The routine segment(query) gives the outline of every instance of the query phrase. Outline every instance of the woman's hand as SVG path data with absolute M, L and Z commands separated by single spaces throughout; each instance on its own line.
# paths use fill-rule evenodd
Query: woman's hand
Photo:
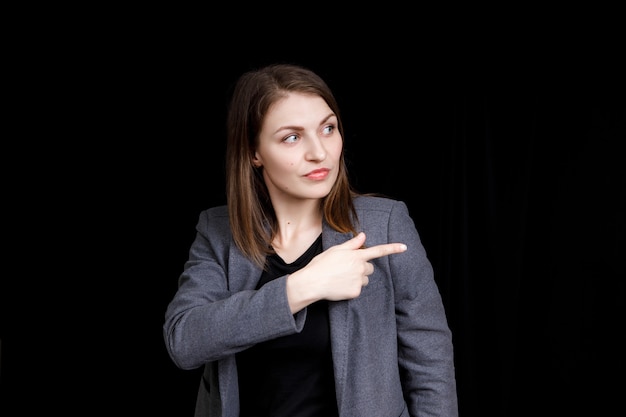
M 293 313 L 320 299 L 325 299 L 335 301 L 355 298 L 359 296 L 363 286 L 367 285 L 369 281 L 368 276 L 373 273 L 374 267 L 370 260 L 389 255 L 406 251 L 407 247 L 401 243 L 392 243 L 363 248 L 366 237 L 363 231 L 353 238 L 341 244 L 332 247 L 313 258 L 307 266 L 292 274 L 287 280 L 287 295 Z

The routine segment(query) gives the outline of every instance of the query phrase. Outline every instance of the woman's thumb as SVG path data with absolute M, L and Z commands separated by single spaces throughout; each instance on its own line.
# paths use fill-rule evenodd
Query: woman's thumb
M 366 237 L 364 232 L 359 232 L 356 236 L 349 240 L 343 243 L 344 246 L 347 246 L 352 249 L 357 249 L 361 248 L 364 244 Z

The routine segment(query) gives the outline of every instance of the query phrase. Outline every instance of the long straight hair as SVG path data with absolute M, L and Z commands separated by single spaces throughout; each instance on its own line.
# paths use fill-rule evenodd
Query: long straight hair
M 339 134 L 345 139 L 338 105 L 332 91 L 323 79 L 311 70 L 297 65 L 281 63 L 246 72 L 236 82 L 231 99 L 227 119 L 226 172 L 226 195 L 231 229 L 234 241 L 241 252 L 259 266 L 264 268 L 266 256 L 273 253 L 271 243 L 278 230 L 277 220 L 261 170 L 253 166 L 252 159 L 258 144 L 260 131 L 265 117 L 271 105 L 291 92 L 314 94 L 324 99 L 327 104 L 337 117 Z M 343 149 L 342 149 L 337 180 L 328 195 L 322 199 L 320 206 L 324 219 L 330 227 L 342 233 L 351 232 L 356 235 L 356 212 L 352 201 L 356 193 L 349 182 Z

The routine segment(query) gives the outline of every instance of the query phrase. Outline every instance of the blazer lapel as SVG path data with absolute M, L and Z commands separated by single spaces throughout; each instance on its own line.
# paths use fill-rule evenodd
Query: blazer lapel
M 230 265 L 228 274 L 229 280 L 229 291 L 237 291 L 253 289 L 255 288 L 262 274 L 262 269 L 258 267 L 241 253 L 234 243 L 230 247 L 228 264 Z
M 339 400 L 343 397 L 343 387 L 345 387 L 347 357 L 349 353 L 349 339 L 350 331 L 348 311 L 349 300 L 345 301 L 329 302 L 329 310 L 331 346 L 335 371 L 335 382 Z M 352 238 L 351 233 L 340 233 L 330 228 L 328 225 L 324 224 L 323 229 L 322 240 L 323 250 L 342 243 Z

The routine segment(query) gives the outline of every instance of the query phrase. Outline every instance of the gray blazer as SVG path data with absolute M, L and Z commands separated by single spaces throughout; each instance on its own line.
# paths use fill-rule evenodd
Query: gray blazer
M 458 413 L 452 338 L 440 295 L 433 277 L 433 270 L 407 208 L 403 202 L 385 198 L 368 196 L 355 199 L 360 229 L 367 233 L 366 246 L 395 242 L 406 243 L 408 251 L 372 260 L 375 270 L 358 298 L 329 303 L 332 351 L 338 409 L 342 417 L 387 417 L 429 416 L 456 417 Z M 193 369 L 204 366 L 196 404 L 196 417 L 239 417 L 238 384 L 235 354 L 257 343 L 301 331 L 307 316 L 306 308 L 292 316 L 286 296 L 286 277 L 280 277 L 255 290 L 261 271 L 241 254 L 232 241 L 226 206 L 221 206 L 202 211 L 196 227 L 197 233 L 179 281 L 178 290 L 166 309 L 163 333 L 166 347 L 173 362 L 181 369 Z M 324 250 L 350 239 L 352 235 L 339 233 L 324 224 L 322 235 Z

